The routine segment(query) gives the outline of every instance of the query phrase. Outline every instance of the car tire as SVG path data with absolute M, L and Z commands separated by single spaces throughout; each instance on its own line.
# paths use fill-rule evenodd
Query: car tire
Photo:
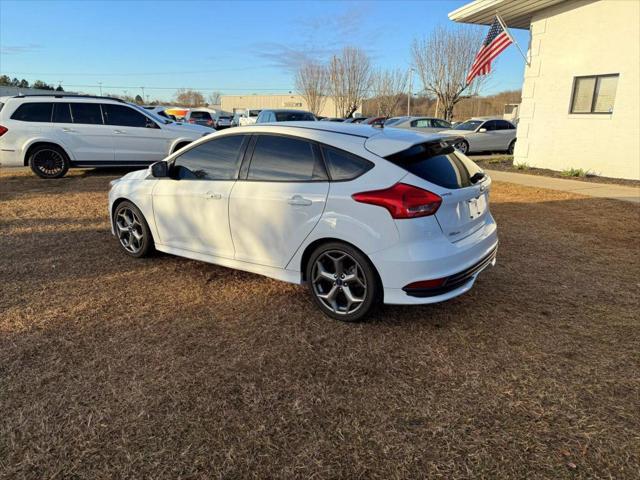
M 128 201 L 123 201 L 117 205 L 113 217 L 113 227 L 121 248 L 128 255 L 137 258 L 145 257 L 152 253 L 154 249 L 154 242 L 150 230 L 146 221 L 140 210 L 132 203 Z
M 47 144 L 34 147 L 29 153 L 28 163 L 33 173 L 39 177 L 45 179 L 54 179 L 63 177 L 69 169 L 70 165 L 70 161 L 65 151 L 59 147 Z
M 306 266 L 306 277 L 311 296 L 322 312 L 334 319 L 346 322 L 355 322 L 363 319 L 379 301 L 381 290 L 379 278 L 369 259 L 358 250 L 344 243 L 338 242 L 330 242 L 319 246 L 313 251 Z
M 507 152 L 509 155 L 513 155 L 514 151 L 514 147 L 515 147 L 516 140 L 513 140 L 509 145 Z
M 454 143 L 454 147 L 459 151 L 464 154 L 467 154 L 469 150 L 469 143 L 465 140 L 460 140 Z

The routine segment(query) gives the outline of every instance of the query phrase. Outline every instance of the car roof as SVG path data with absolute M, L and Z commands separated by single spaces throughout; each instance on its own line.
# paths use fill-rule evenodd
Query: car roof
M 9 100 L 15 100 L 27 102 L 41 102 L 45 101 L 52 102 L 77 102 L 94 103 L 115 102 L 124 104 L 128 103 L 121 99 L 112 97 L 85 95 L 65 94 L 62 92 L 57 93 L 45 94 L 34 94 L 16 95 L 1 97 L 3 99 L 3 103 Z
M 388 128 L 377 128 L 370 125 L 353 124 L 338 122 L 301 122 L 284 122 L 257 124 L 243 127 L 241 131 L 249 133 L 291 133 L 297 130 L 307 133 L 316 132 L 331 133 L 361 138 L 366 149 L 376 155 L 383 157 L 399 152 L 417 144 L 440 140 L 449 136 L 437 133 L 428 134 L 411 130 Z

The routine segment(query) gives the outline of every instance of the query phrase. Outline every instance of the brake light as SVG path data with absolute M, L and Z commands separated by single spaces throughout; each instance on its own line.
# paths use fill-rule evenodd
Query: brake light
M 4 135 L 8 130 L 8 128 L 1 125 L 0 126 L 0 136 Z
M 442 203 L 442 198 L 436 194 L 426 190 L 410 185 L 401 183 L 398 183 L 387 189 L 357 193 L 351 196 L 356 201 L 362 203 L 380 206 L 387 209 L 394 219 L 406 219 L 434 215 Z
M 187 121 L 191 124 L 195 124 L 196 123 L 195 120 L 191 119 L 190 119 Z

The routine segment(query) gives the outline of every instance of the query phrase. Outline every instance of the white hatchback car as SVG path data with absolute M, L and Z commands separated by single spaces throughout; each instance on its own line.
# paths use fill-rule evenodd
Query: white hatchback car
M 193 141 L 213 131 L 205 127 L 180 125 L 120 100 L 111 98 L 57 94 L 0 97 L 0 166 L 30 166 L 34 173 L 43 178 L 58 178 L 64 176 L 70 167 L 100 167 L 145 166 L 158 161 Z
M 307 283 L 314 299 L 322 311 L 336 319 L 351 321 L 362 319 L 377 301 L 392 304 L 427 304 L 451 299 L 469 290 L 482 270 L 495 263 L 498 242 L 496 225 L 489 211 L 490 178 L 474 163 L 447 143 L 440 134 L 427 135 L 405 130 L 325 122 L 295 122 L 270 125 L 257 125 L 214 133 L 142 171 L 133 172 L 111 183 L 109 209 L 113 231 L 125 253 L 138 258 L 155 250 L 251 272 L 293 283 Z

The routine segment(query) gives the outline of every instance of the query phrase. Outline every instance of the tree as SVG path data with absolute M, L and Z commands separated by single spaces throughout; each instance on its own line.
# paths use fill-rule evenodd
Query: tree
M 54 87 L 53 87 L 49 85 L 45 82 L 40 80 L 36 80 L 31 86 L 31 88 L 37 89 L 48 90 L 54 90 Z M 28 87 L 28 82 L 27 85 Z
M 139 105 L 140 105 L 144 104 L 144 100 L 139 94 L 135 96 L 135 103 Z
M 0 86 L 12 86 L 12 82 L 10 77 L 6 75 L 1 75 L 0 78 Z
M 296 89 L 306 102 L 309 110 L 315 115 L 320 115 L 326 102 L 328 85 L 328 73 L 326 67 L 316 63 L 308 62 L 301 65 L 297 71 L 295 81 Z
M 23 79 L 19 81 L 18 80 L 17 78 L 14 78 L 13 83 L 15 84 L 12 86 L 16 86 L 20 88 L 29 88 L 29 82 L 25 79 Z
M 377 107 L 378 115 L 386 117 L 390 117 L 394 115 L 401 101 L 406 98 L 406 91 L 408 77 L 407 72 L 398 69 L 396 70 L 380 70 L 373 73 L 371 83 L 373 95 L 373 101 Z
M 191 89 L 181 89 L 176 92 L 176 102 L 180 105 L 190 107 L 194 107 L 201 106 L 205 104 L 205 100 L 203 95 L 199 92 Z
M 342 51 L 339 56 L 335 56 L 330 60 L 328 73 L 329 83 L 329 92 L 335 103 L 338 115 L 346 118 L 351 116 L 361 105 L 366 96 L 370 86 L 371 80 L 371 72 L 370 59 L 364 51 L 355 47 L 345 47 Z
M 210 105 L 220 105 L 221 103 L 221 93 L 217 91 L 213 91 L 209 96 L 209 99 Z
M 483 35 L 481 31 L 469 28 L 459 27 L 454 29 L 442 27 L 436 27 L 429 36 L 420 40 L 414 40 L 412 47 L 412 53 L 414 62 L 426 93 L 435 97 L 439 104 L 439 109 L 446 120 L 452 120 L 454 107 L 462 98 L 477 94 L 482 84 L 487 77 L 478 77 L 468 86 L 465 80 L 483 40 Z
M 55 91 L 61 92 L 65 92 L 64 91 L 63 87 L 59 84 L 56 88 Z

